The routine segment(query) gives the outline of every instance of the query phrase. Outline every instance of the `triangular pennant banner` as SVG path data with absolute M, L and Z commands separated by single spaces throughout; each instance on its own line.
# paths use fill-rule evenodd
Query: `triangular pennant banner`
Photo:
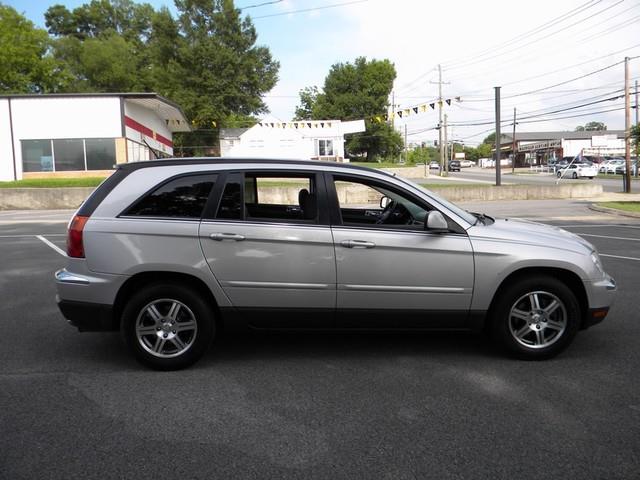
M 324 122 L 320 122 L 321 128 L 324 128 Z
M 418 112 L 418 107 L 413 107 L 413 110 L 416 115 Z
M 420 106 L 420 111 L 424 113 L 427 109 L 427 105 L 425 104 L 421 105 Z
M 402 111 L 398 111 L 397 113 L 400 118 L 402 118 L 403 114 L 403 113 Z
M 431 104 L 428 105 L 433 109 L 435 109 L 435 103 L 431 103 Z
M 451 103 L 451 99 L 447 99 L 445 100 L 448 106 L 449 105 L 450 107 Z

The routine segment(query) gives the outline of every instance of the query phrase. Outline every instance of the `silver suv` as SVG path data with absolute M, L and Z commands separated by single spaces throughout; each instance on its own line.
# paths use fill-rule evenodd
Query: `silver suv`
M 560 228 L 512 219 L 497 219 L 465 211 L 407 180 L 370 169 L 310 161 L 202 159 L 172 159 L 121 165 L 83 204 L 68 224 L 68 267 L 55 273 L 58 305 L 64 316 L 81 331 L 121 330 L 132 353 L 144 364 L 159 370 L 188 367 L 205 353 L 217 331 L 224 329 L 418 329 L 487 330 L 500 345 L 517 356 L 528 359 L 550 358 L 569 344 L 577 332 L 602 320 L 607 314 L 616 289 L 614 280 L 606 274 L 592 244 Z

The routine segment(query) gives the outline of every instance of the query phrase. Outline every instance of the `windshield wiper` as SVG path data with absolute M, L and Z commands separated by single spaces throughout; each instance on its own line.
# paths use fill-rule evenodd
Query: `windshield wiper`
M 479 222 L 485 225 L 487 224 L 486 221 L 488 217 L 486 216 L 482 213 L 472 212 L 468 212 L 471 214 L 476 217 L 476 222 L 475 220 L 474 226 L 478 224 Z

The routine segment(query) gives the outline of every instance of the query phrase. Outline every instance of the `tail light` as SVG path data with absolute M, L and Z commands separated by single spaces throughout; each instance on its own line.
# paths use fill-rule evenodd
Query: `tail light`
M 88 216 L 75 215 L 69 224 L 67 239 L 67 254 L 69 257 L 84 258 L 85 256 L 83 244 L 83 230 L 86 223 L 89 218 Z

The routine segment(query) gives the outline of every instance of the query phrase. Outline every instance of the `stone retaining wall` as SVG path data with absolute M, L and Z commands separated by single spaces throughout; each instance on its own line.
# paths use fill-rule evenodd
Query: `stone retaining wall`
M 431 187 L 432 191 L 454 202 L 508 200 L 527 200 L 575 198 L 592 198 L 603 194 L 602 185 L 593 183 L 578 183 L 570 184 L 566 183 L 561 185 L 507 185 L 499 187 L 492 186 L 438 187 Z M 28 188 L 0 189 L 0 210 L 57 209 L 76 209 L 88 195 L 93 191 L 94 187 L 73 187 L 71 188 Z M 267 187 L 269 201 L 275 203 L 292 204 L 297 203 L 298 188 L 284 187 Z M 363 188 L 352 188 L 348 189 L 338 186 L 338 196 L 341 201 L 347 203 L 376 203 L 377 199 L 368 198 L 367 190 Z

